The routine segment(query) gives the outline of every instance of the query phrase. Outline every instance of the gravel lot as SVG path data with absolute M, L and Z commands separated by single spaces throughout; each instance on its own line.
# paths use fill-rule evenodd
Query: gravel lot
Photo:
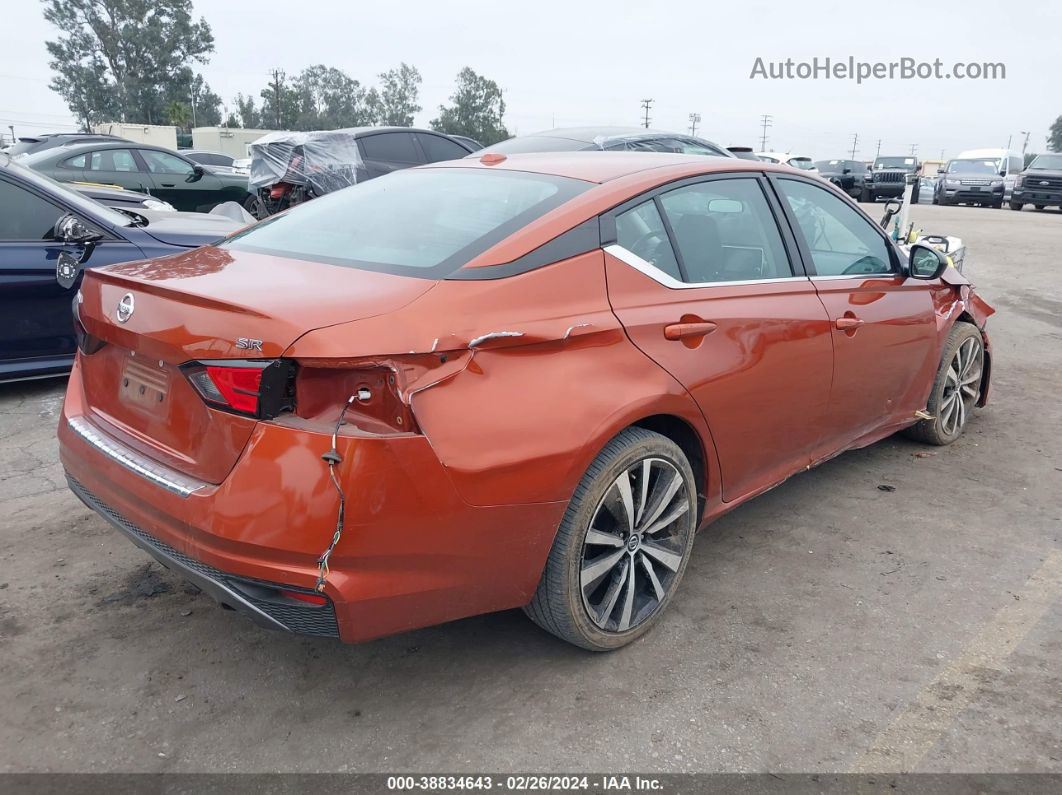
M 586 654 L 538 630 L 517 611 L 480 617 L 354 647 L 266 632 L 196 594 L 81 505 L 65 486 L 53 437 L 64 384 L 53 380 L 0 387 L 0 771 L 436 771 L 1062 771 L 1062 354 L 1062 213 L 920 206 L 911 212 L 928 231 L 958 233 L 969 245 L 966 273 L 999 312 L 989 323 L 996 357 L 992 401 L 951 448 L 926 448 L 897 437 L 839 457 L 740 508 L 702 532 L 681 590 L 662 625 L 638 644 L 609 656 Z

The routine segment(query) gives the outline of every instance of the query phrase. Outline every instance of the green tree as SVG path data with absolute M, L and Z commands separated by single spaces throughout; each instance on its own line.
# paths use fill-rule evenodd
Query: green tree
M 193 20 L 191 0 L 43 0 L 45 19 L 59 30 L 59 38 L 45 43 L 55 75 L 49 86 L 63 97 L 71 111 L 86 128 L 99 121 L 116 120 L 140 123 L 160 123 L 166 120 L 166 110 L 183 84 L 190 85 L 192 78 L 189 63 L 205 63 L 214 46 L 212 32 L 204 19 Z
M 1062 152 L 1062 116 L 1059 116 L 1052 125 L 1050 129 L 1050 134 L 1048 138 L 1048 148 L 1053 152 Z
M 255 129 L 263 127 L 259 110 L 256 108 L 253 96 L 245 96 L 241 93 L 235 97 L 234 102 L 236 106 L 236 114 L 239 120 L 239 126 L 250 129 Z
M 375 90 L 367 90 L 355 79 L 338 69 L 318 64 L 305 68 L 294 81 L 293 88 L 296 95 L 297 117 L 293 128 L 299 130 L 322 130 L 367 125 L 377 123 Z
M 486 146 L 510 137 L 502 121 L 505 110 L 505 104 L 501 90 L 495 82 L 475 73 L 471 68 L 466 67 L 458 74 L 456 90 L 451 97 L 451 106 L 440 106 L 440 116 L 431 121 L 431 127 L 440 132 L 463 135 L 474 138 Z
M 403 62 L 396 68 L 380 74 L 379 77 L 381 84 L 377 100 L 376 123 L 387 126 L 412 126 L 415 114 L 421 111 L 422 107 L 417 103 L 422 77 L 417 69 Z
M 192 122 L 191 109 L 187 103 L 177 101 L 173 101 L 166 107 L 166 120 L 169 124 L 173 125 L 182 130 L 190 130 Z

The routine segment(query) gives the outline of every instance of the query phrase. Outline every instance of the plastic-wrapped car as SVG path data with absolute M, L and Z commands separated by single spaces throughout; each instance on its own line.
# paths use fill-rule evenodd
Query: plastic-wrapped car
M 260 219 L 306 201 L 390 172 L 424 164 L 463 158 L 473 151 L 470 144 L 435 131 L 410 128 L 362 127 L 328 131 L 278 132 L 267 134 L 250 145 L 250 189 L 256 193 L 256 201 L 252 212 Z

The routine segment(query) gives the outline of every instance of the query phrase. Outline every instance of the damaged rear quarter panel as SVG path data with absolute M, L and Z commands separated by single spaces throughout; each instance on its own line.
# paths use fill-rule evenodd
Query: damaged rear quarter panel
M 687 421 L 703 439 L 709 438 L 702 416 L 684 389 L 669 375 L 632 346 L 608 302 L 604 279 L 604 252 L 596 250 L 521 275 L 486 281 L 445 281 L 412 304 L 385 317 L 369 318 L 329 329 L 327 335 L 307 334 L 288 354 L 296 357 L 408 355 L 417 351 L 454 352 L 445 368 L 458 374 L 412 394 L 410 398 L 417 423 L 451 477 L 460 496 L 471 505 L 500 505 L 568 500 L 589 463 L 612 436 L 639 419 L 656 414 L 673 414 Z M 522 336 L 498 338 L 476 350 L 470 362 L 456 366 L 456 356 L 467 357 L 470 341 L 497 331 L 519 332 Z

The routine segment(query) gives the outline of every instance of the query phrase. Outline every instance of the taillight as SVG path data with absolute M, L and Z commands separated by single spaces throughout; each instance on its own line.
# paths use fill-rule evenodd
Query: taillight
M 270 199 L 279 199 L 286 195 L 291 188 L 289 184 L 280 182 L 273 185 L 270 191 Z
M 288 360 L 216 360 L 193 362 L 181 366 L 182 371 L 199 394 L 211 407 L 261 419 L 269 419 L 294 408 L 294 388 L 295 364 Z

